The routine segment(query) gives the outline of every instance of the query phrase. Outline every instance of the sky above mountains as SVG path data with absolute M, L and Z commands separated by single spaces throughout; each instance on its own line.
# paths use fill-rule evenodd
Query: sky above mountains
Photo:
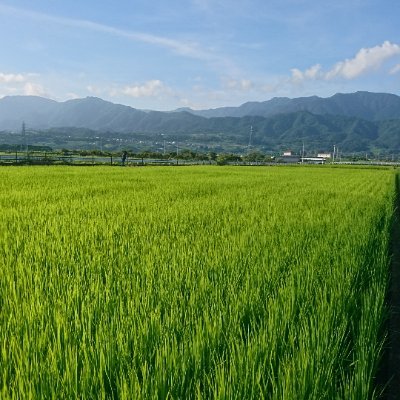
M 238 105 L 248 101 L 262 101 L 278 96 L 296 97 L 315 95 L 327 97 L 339 92 L 367 91 L 400 94 L 400 30 L 397 25 L 400 14 L 400 2 L 395 0 L 337 0 L 318 2 L 314 0 L 130 0 L 84 0 L 79 2 L 59 0 L 0 0 L 0 97 L 8 95 L 37 95 L 61 101 L 77 97 L 96 96 L 114 102 L 142 109 L 170 110 L 185 106 L 199 109 Z

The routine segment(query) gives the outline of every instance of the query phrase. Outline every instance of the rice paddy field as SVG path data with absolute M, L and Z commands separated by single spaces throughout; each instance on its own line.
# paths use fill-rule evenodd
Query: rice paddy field
M 273 399 L 290 400 L 353 399 L 362 400 L 378 398 L 380 391 L 375 379 L 385 337 L 386 297 L 389 275 L 389 244 L 394 205 L 396 176 L 394 170 L 317 167 L 135 167 L 3 167 L 0 174 L 0 399 Z

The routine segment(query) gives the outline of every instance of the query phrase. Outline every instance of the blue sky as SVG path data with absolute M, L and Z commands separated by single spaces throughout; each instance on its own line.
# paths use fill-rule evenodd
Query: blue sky
M 0 0 L 0 97 L 8 95 L 38 95 L 61 101 L 80 97 L 93 96 L 141 109 L 170 110 L 182 107 L 199 109 L 239 105 L 247 101 L 262 101 L 281 96 L 294 97 L 317 95 L 323 97 L 362 90 L 400 94 L 400 0 L 336 0 L 332 1 L 290 0 L 113 0 L 86 0 L 76 1 L 54 0 Z

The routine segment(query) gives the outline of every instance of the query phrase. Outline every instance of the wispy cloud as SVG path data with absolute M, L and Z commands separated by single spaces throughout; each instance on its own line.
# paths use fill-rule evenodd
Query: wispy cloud
M 291 70 L 292 74 L 292 80 L 294 83 L 298 83 L 308 80 L 314 80 L 318 79 L 325 80 L 332 80 L 336 78 L 343 78 L 349 80 L 354 79 L 362 75 L 380 68 L 385 61 L 398 55 L 400 55 L 400 45 L 386 41 L 382 45 L 369 48 L 361 48 L 353 58 L 338 62 L 328 71 L 323 71 L 320 64 L 315 65 L 303 71 L 295 68 Z
M 178 55 L 210 62 L 215 62 L 223 64 L 230 64 L 230 60 L 206 48 L 202 47 L 199 43 L 174 39 L 142 32 L 138 32 L 116 28 L 115 27 L 83 19 L 77 19 L 61 17 L 49 14 L 37 12 L 25 9 L 8 6 L 0 4 L 0 13 L 22 17 L 41 22 L 46 22 L 64 26 L 88 30 L 90 31 L 99 32 L 124 38 L 134 41 L 140 42 L 162 47 L 172 51 Z

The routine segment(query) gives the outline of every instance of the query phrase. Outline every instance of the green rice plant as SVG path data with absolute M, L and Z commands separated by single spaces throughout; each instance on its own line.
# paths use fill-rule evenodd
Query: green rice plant
M 100 167 L 25 167 L 0 169 L 0 398 L 5 399 L 153 399 L 362 399 L 377 398 L 379 391 L 374 382 L 384 338 L 380 336 L 385 316 L 385 300 L 390 262 L 388 247 L 393 210 L 395 173 L 388 169 L 257 167 L 176 167 L 136 168 Z

